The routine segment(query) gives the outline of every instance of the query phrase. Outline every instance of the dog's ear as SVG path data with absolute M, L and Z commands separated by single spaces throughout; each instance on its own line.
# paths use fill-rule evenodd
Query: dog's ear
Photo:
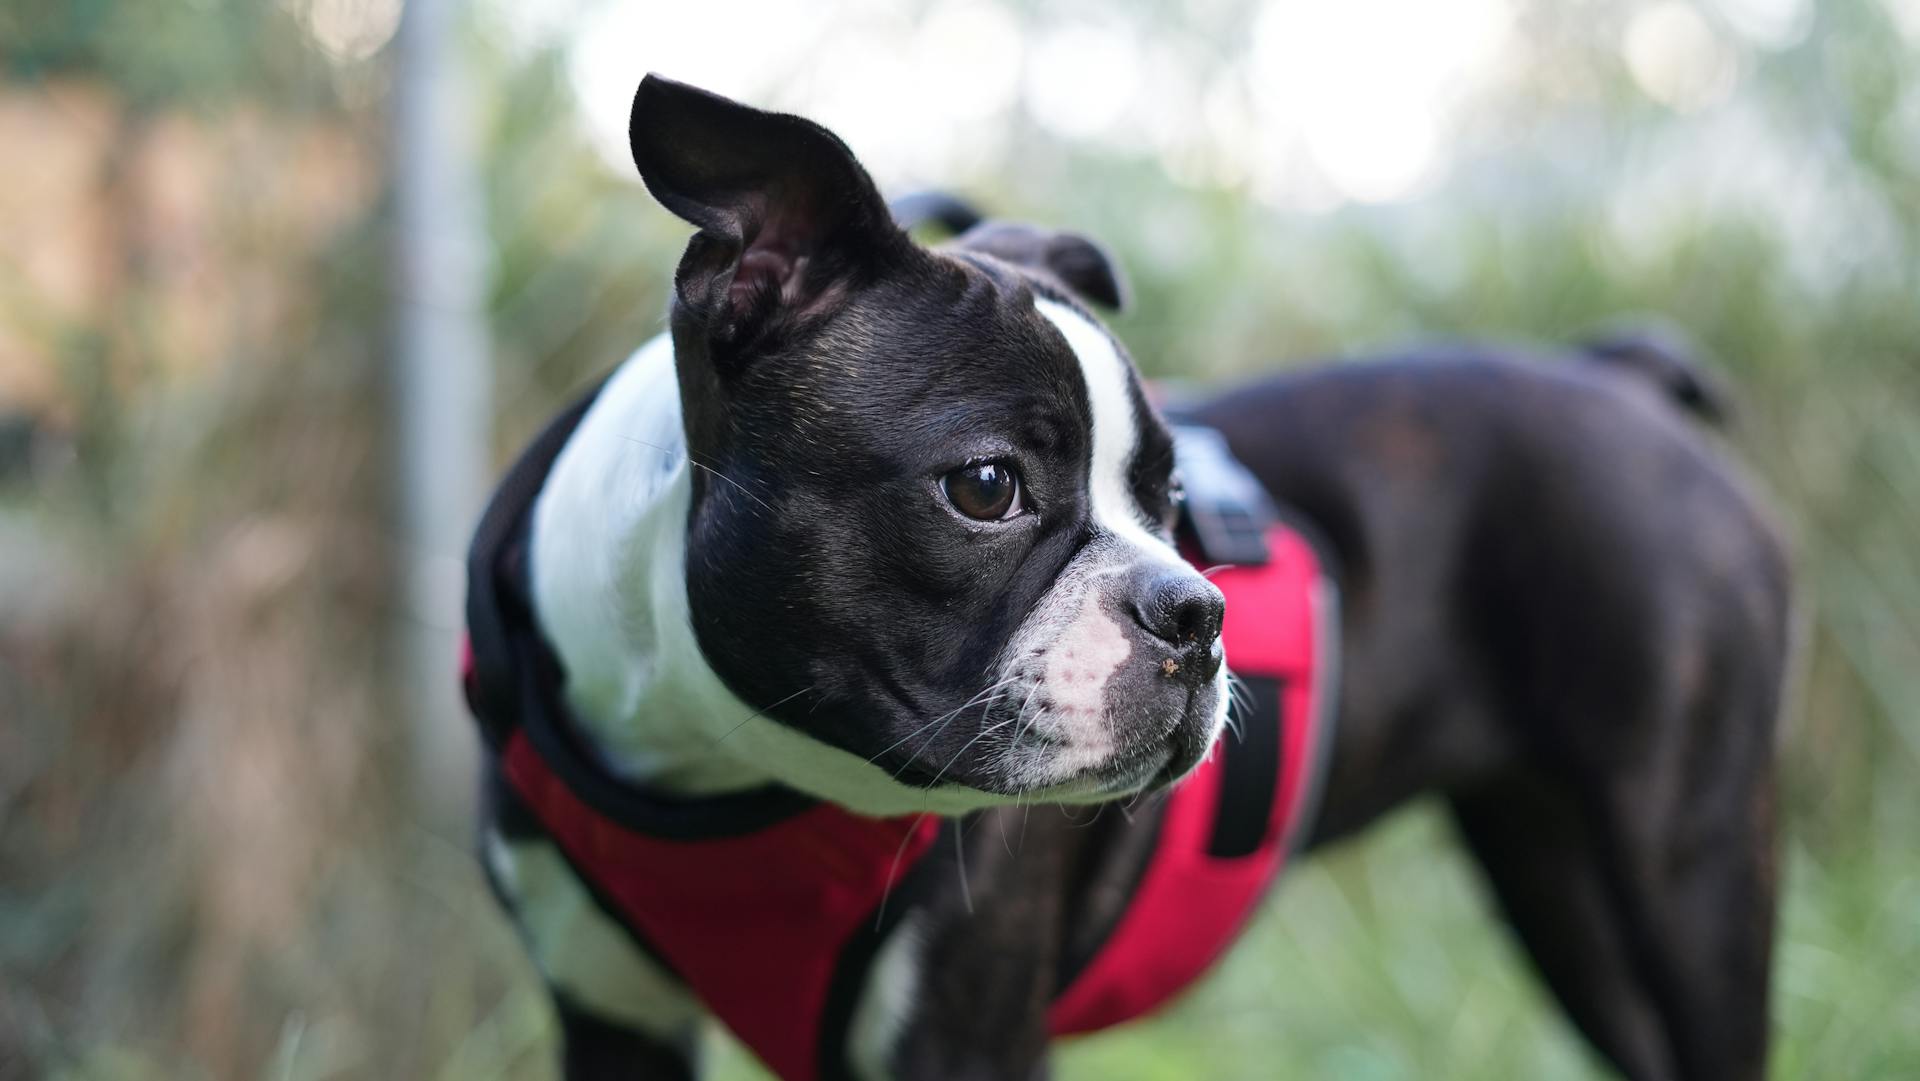
M 676 294 L 717 346 L 739 347 L 824 308 L 847 287 L 876 272 L 908 245 L 869 176 L 846 146 L 829 131 L 803 118 L 758 110 L 690 86 L 648 74 L 635 94 L 629 130 L 633 158 L 648 189 L 668 210 L 699 228 L 676 273 Z
M 960 247 L 982 252 L 1021 266 L 1044 271 L 1086 301 L 1117 311 L 1125 308 L 1129 291 L 1116 261 L 1101 245 L 1078 233 L 1051 230 L 1028 224 L 1007 222 L 986 222 L 967 231 L 953 243 Z

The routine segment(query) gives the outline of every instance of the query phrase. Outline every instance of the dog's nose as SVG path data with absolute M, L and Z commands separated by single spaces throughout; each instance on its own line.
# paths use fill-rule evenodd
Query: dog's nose
M 1167 571 L 1156 574 L 1137 591 L 1132 611 L 1136 621 L 1149 632 L 1183 650 L 1208 650 L 1220 635 L 1226 602 L 1220 590 L 1204 579 L 1192 573 Z

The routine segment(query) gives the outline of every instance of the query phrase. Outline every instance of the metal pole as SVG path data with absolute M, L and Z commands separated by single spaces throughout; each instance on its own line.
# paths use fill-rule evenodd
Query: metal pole
M 395 356 L 392 412 L 404 598 L 394 639 L 399 652 L 397 700 L 406 711 L 410 773 L 416 804 L 430 826 L 453 829 L 466 821 L 474 798 L 478 746 L 456 686 L 457 649 L 464 622 L 464 554 L 486 491 L 491 403 L 490 347 L 484 302 L 484 217 L 477 196 L 469 93 L 458 55 L 459 11 L 456 0 L 407 0 L 396 40 L 391 156 L 394 197 Z

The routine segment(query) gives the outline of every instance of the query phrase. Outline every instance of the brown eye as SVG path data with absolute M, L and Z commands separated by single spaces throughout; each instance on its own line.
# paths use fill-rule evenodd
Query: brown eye
M 1009 465 L 999 462 L 983 462 L 969 465 L 951 472 L 942 479 L 942 487 L 951 504 L 968 517 L 984 521 L 1005 520 L 1017 514 L 1022 510 L 1021 490 L 1018 476 Z

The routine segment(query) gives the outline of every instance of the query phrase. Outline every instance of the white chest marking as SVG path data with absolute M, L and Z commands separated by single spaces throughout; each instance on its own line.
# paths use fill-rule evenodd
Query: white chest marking
M 502 891 L 511 899 L 515 917 L 527 936 L 530 953 L 548 981 L 595 1014 L 626 1024 L 662 1041 L 683 1038 L 704 1014 L 687 988 L 636 947 L 630 937 L 602 911 L 553 845 L 543 841 L 511 842 L 491 831 L 485 840 L 486 858 Z
M 904 916 L 876 954 L 850 1024 L 847 1053 L 856 1074 L 866 1081 L 888 1081 L 893 1077 L 892 1060 L 913 1010 L 917 1007 L 924 966 L 921 918 L 917 912 Z
M 647 343 L 612 376 L 557 457 L 533 510 L 530 579 L 538 620 L 566 669 L 568 701 L 588 741 L 607 765 L 626 779 L 684 794 L 706 794 L 750 787 L 772 779 L 867 814 L 959 813 L 996 802 L 997 798 L 952 784 L 932 791 L 896 780 L 891 771 L 756 713 L 729 690 L 709 664 L 692 629 L 685 566 L 686 531 L 692 488 L 671 340 L 664 334 Z

